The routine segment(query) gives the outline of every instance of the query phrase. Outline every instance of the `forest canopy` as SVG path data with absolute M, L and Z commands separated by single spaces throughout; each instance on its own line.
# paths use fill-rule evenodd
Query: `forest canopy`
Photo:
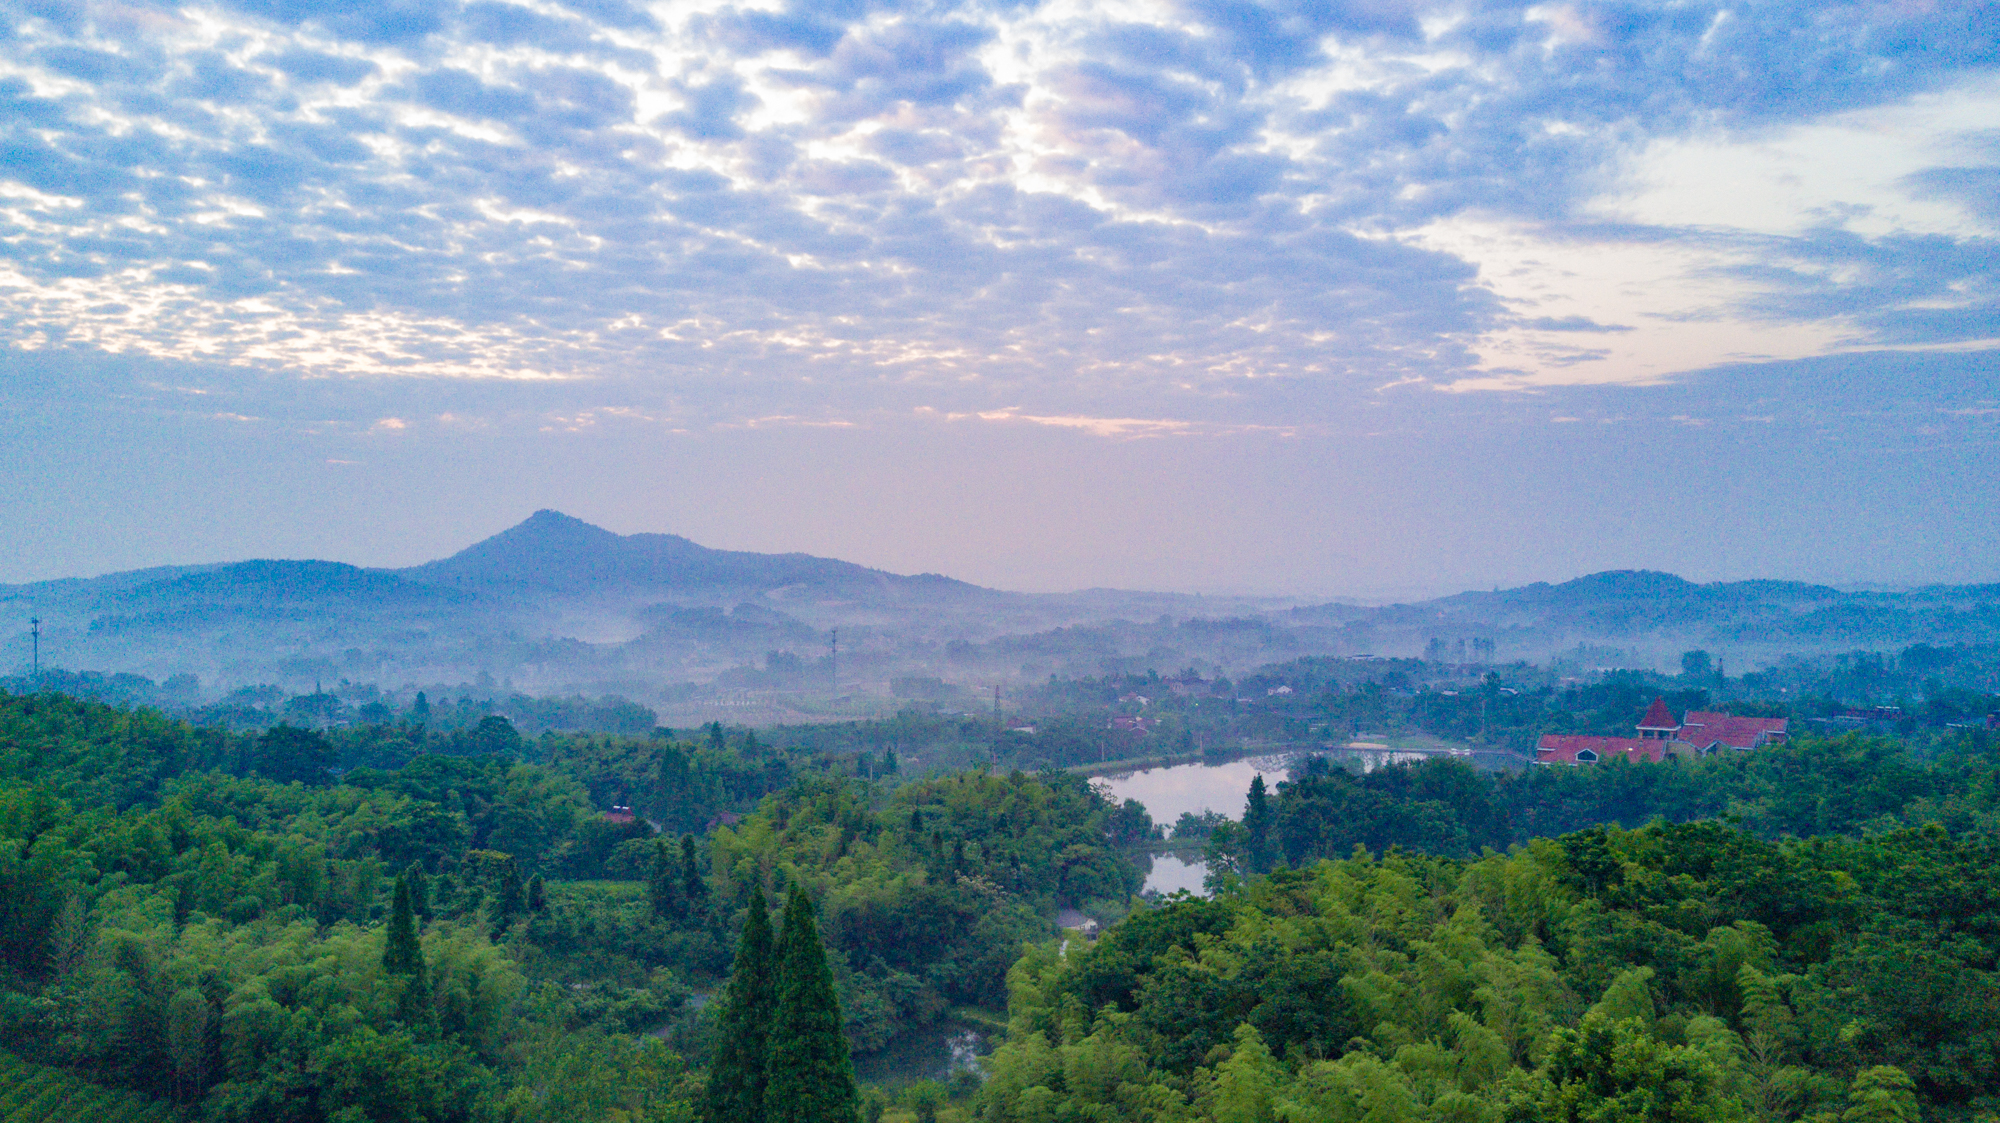
M 1009 1040 L 997 1050 L 982 1100 L 988 1119 L 1014 1123 L 1062 1119 L 1284 1121 L 1876 1120 L 1987 1117 L 2000 1103 L 2000 984 L 1994 951 L 2000 930 L 2000 851 L 1988 836 L 1956 838 L 1937 826 L 1867 837 L 1769 843 L 1718 823 L 1584 831 L 1471 861 L 1415 855 L 1355 856 L 1254 878 L 1211 901 L 1180 899 L 1130 917 L 1086 952 L 1034 951 L 1013 970 Z

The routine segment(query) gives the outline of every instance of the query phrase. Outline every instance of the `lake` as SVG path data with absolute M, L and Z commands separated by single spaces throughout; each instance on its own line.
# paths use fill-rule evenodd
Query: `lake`
M 1244 810 L 1250 785 L 1255 775 L 1265 775 L 1267 787 L 1287 778 L 1294 765 L 1311 757 L 1328 757 L 1364 772 L 1397 763 L 1409 763 L 1435 755 L 1454 755 L 1472 761 L 1475 753 L 1449 754 L 1400 750 L 1373 742 L 1357 742 L 1348 745 L 1293 749 L 1267 754 L 1247 756 L 1221 763 L 1196 762 L 1098 776 L 1091 781 L 1117 803 L 1132 798 L 1145 805 L 1154 822 L 1170 827 L 1184 813 L 1197 814 L 1212 810 L 1239 820 Z
M 1509 753 L 1416 751 L 1397 749 L 1380 742 L 1358 741 L 1342 745 L 1304 746 L 1216 763 L 1194 762 L 1097 776 L 1091 782 L 1117 804 L 1131 798 L 1143 804 L 1154 822 L 1170 829 L 1181 815 L 1213 811 L 1241 820 L 1252 780 L 1261 773 L 1268 788 L 1289 777 L 1292 768 L 1306 759 L 1323 756 L 1357 771 L 1367 772 L 1393 764 L 1412 763 L 1433 756 L 1450 756 L 1466 761 L 1482 771 L 1520 768 L 1519 758 Z M 1196 856 L 1157 855 L 1152 860 L 1143 891 L 1167 894 L 1182 888 L 1199 894 L 1207 866 Z

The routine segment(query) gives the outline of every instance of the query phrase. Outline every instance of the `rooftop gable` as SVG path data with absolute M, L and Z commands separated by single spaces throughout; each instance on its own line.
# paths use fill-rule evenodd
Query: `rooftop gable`
M 1649 708 L 1639 724 L 1638 729 L 1671 730 L 1678 729 L 1681 723 L 1676 721 L 1662 698 L 1656 698 Z

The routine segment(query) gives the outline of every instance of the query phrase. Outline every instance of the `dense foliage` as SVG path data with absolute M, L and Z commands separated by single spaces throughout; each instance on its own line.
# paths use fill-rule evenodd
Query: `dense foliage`
M 283 726 L 250 737 L 192 728 L 153 714 L 48 696 L 0 698 L 0 1035 L 15 1051 L 179 1104 L 204 1119 L 311 1123 L 405 1120 L 688 1119 L 698 1080 L 659 1043 L 627 1034 L 671 1015 L 686 992 L 684 980 L 716 964 L 732 916 L 700 907 L 659 919 L 646 910 L 643 886 L 583 881 L 636 864 L 651 828 L 599 815 L 582 786 L 560 772 L 502 755 L 414 756 L 395 769 L 357 768 L 336 779 L 332 738 Z
M 1024 944 L 1053 934 L 1049 918 L 1059 906 L 1118 907 L 1141 883 L 1135 868 L 1106 838 L 1112 807 L 1081 778 L 1064 772 L 1037 776 L 972 772 L 885 789 L 859 781 L 824 778 L 802 783 L 768 798 L 755 815 L 710 837 L 718 891 L 736 897 L 767 884 L 804 885 L 819 904 L 850 1037 L 858 1050 L 872 1051 L 906 1028 L 934 1021 L 955 1004 L 1003 1006 L 1006 972 Z
M 689 991 L 718 983 L 751 888 L 804 888 L 819 908 L 832 954 L 827 967 L 853 1048 L 868 1052 L 960 1005 L 1003 1004 L 1006 972 L 1024 944 L 1050 936 L 1055 909 L 1083 904 L 1115 912 L 1139 880 L 1107 835 L 1115 810 L 1074 775 L 974 774 L 901 783 L 889 752 L 862 778 L 714 727 L 695 740 L 548 735 L 529 741 L 489 724 L 484 752 L 408 726 L 318 732 L 283 725 L 249 735 L 192 727 L 152 714 L 46 695 L 0 699 L 0 1040 L 30 1057 L 177 1103 L 205 1119 L 295 1121 L 550 1119 L 681 1119 L 700 1098 L 701 1078 L 646 1032 L 674 1022 L 673 1041 L 707 1055 L 707 1024 L 679 1013 Z M 762 797 L 754 812 L 709 834 L 656 835 L 646 813 L 697 831 Z M 632 822 L 602 812 L 615 803 L 641 812 Z
M 73 1120 L 89 1120 L 93 1123 L 167 1123 L 175 1117 L 172 1104 L 121 1090 L 94 1086 L 65 1071 L 29 1063 L 9 1054 L 0 1053 L 0 1123 L 68 1123 Z
M 1212 901 L 1182 899 L 1128 918 L 1087 951 L 1037 950 L 1013 971 L 1010 1039 L 994 1055 L 985 1118 L 1003 1123 L 1067 1120 L 1363 1121 L 1894 1120 L 1982 1118 L 2000 1107 L 1999 842 L 1985 835 L 1954 837 L 1941 827 L 1775 844 L 1716 823 L 1586 831 L 1470 862 L 1399 853 L 1326 862 L 1254 879 Z
M 1258 838 L 1251 822 L 1220 824 L 1209 837 L 1211 869 L 1261 873 L 1279 861 L 1295 866 L 1317 859 L 1344 857 L 1358 845 L 1378 852 L 1392 845 L 1457 858 L 1607 822 L 1638 826 L 1657 818 L 1676 823 L 1723 816 L 1762 837 L 1848 834 L 1939 821 L 1955 832 L 2000 827 L 2000 761 L 1982 735 L 1966 737 L 1952 750 L 1924 760 L 1892 739 L 1853 734 L 1830 738 L 1804 738 L 1751 752 L 1637 765 L 1619 761 L 1591 767 L 1536 767 L 1520 773 L 1477 772 L 1459 760 L 1440 758 L 1358 774 L 1312 760 L 1276 789 L 1258 860 Z

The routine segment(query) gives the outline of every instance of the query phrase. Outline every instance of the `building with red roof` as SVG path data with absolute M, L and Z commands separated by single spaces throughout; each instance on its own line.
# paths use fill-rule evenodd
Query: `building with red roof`
M 1669 755 L 1671 742 L 1657 739 L 1603 736 L 1549 734 L 1541 737 L 1536 750 L 1536 764 L 1594 764 L 1616 757 L 1621 757 L 1634 762 L 1659 763 Z
M 1704 711 L 1688 711 L 1677 734 L 1677 738 L 1705 754 L 1724 748 L 1748 750 L 1771 744 L 1783 744 L 1788 738 L 1788 720 L 1781 718 L 1759 718 Z
M 1747 751 L 1787 741 L 1788 721 L 1782 718 L 1755 718 L 1708 711 L 1690 711 L 1677 721 L 1662 699 L 1655 700 L 1637 725 L 1638 737 L 1616 737 L 1546 734 L 1538 740 L 1535 763 L 1579 765 L 1599 763 L 1617 757 L 1636 762 L 1658 763 L 1670 756 L 1693 757 L 1710 755 L 1723 750 Z

